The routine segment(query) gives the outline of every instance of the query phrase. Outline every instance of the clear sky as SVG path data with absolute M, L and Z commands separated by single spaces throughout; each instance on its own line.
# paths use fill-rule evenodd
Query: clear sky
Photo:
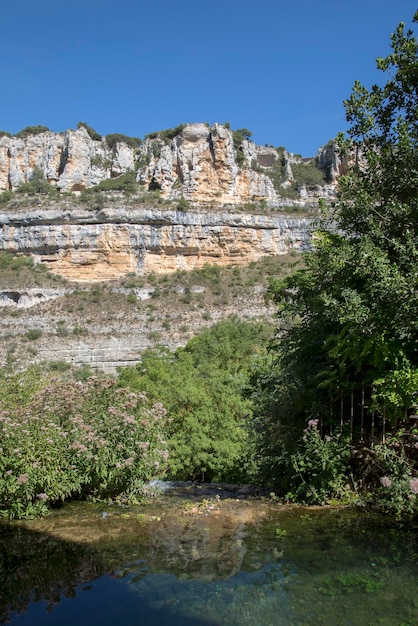
M 343 100 L 349 96 L 356 78 L 368 87 L 381 79 L 382 73 L 376 70 L 375 59 L 390 52 L 390 35 L 401 20 L 410 25 L 418 4 L 412 0 L 66 0 L 6 0 L 1 10 L 0 69 L 0 129 L 15 133 L 29 125 L 43 124 L 56 132 L 74 127 L 83 120 L 102 134 L 118 132 L 136 136 L 188 122 L 230 122 L 232 129 L 245 127 L 250 130 L 256 143 L 286 146 L 288 150 L 308 156 L 346 127 Z

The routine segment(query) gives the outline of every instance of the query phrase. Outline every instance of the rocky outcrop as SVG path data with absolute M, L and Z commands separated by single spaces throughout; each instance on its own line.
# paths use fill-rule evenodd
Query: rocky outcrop
M 14 190 L 23 182 L 27 182 L 39 175 L 63 192 L 78 192 L 92 187 L 105 180 L 132 171 L 136 173 L 136 179 L 144 190 L 159 189 L 163 197 L 173 199 L 184 197 L 195 203 L 211 203 L 218 206 L 263 201 L 270 207 L 280 207 L 290 203 L 286 200 L 286 187 L 293 181 L 292 164 L 302 161 L 288 153 L 269 147 L 258 146 L 245 138 L 234 144 L 234 133 L 224 126 L 215 123 L 211 128 L 200 123 L 181 126 L 176 133 L 156 133 L 139 145 L 124 141 L 108 142 L 104 136 L 101 140 L 92 139 L 84 126 L 64 133 L 43 132 L 23 138 L 4 136 L 0 138 L 0 191 Z M 317 202 L 318 195 L 325 196 L 334 195 L 334 186 L 324 184 L 318 189 L 300 187 L 299 201 L 305 204 Z M 329 179 L 333 181 L 340 168 L 329 146 L 317 158 L 318 165 L 329 173 Z M 282 177 L 279 183 L 270 174 L 280 166 Z
M 130 272 L 140 274 L 152 272 L 165 273 L 202 267 L 205 263 L 223 265 L 243 265 L 267 255 L 278 255 L 287 253 L 292 250 L 300 251 L 309 245 L 309 232 L 310 222 L 308 218 L 295 218 L 282 215 L 261 215 L 216 211 L 187 212 L 171 210 L 167 211 L 124 207 L 94 211 L 77 209 L 62 210 L 56 208 L 14 212 L 8 211 L 0 214 L 0 250 L 30 255 L 46 264 L 50 270 L 70 280 L 83 281 L 94 281 L 118 278 Z

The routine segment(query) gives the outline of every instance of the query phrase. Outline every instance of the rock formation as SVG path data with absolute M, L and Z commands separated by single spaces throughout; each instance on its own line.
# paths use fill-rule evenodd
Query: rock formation
M 181 269 L 192 269 L 202 267 L 205 263 L 224 265 L 230 264 L 243 265 L 267 255 L 285 254 L 293 250 L 300 251 L 309 245 L 309 219 L 276 215 L 260 215 L 215 211 L 186 212 L 173 210 L 157 210 L 120 207 L 95 211 L 73 208 L 65 211 L 54 208 L 0 213 L 0 250 L 33 255 L 36 260 L 45 263 L 50 270 L 71 280 L 84 281 L 93 281 L 117 278 L 128 273 L 169 273 Z
M 44 178 L 62 192 L 78 192 L 92 187 L 105 180 L 130 171 L 135 172 L 136 179 L 144 190 L 159 189 L 163 197 L 170 199 L 184 197 L 195 203 L 238 204 L 263 200 L 269 207 L 278 208 L 287 205 L 285 189 L 293 182 L 292 164 L 304 162 L 291 154 L 272 147 L 261 147 L 245 138 L 236 143 L 236 133 L 218 123 L 210 128 L 204 124 L 199 123 L 181 126 L 169 133 L 165 131 L 153 134 L 137 145 L 126 141 L 111 142 L 104 137 L 100 140 L 92 139 L 84 125 L 77 130 L 69 130 L 63 133 L 45 132 L 29 134 L 23 138 L 4 136 L 0 138 L 0 191 L 15 190 L 20 183 L 30 181 L 36 173 L 41 173 Z M 332 183 L 340 168 L 332 146 L 327 145 L 317 156 L 317 162 Z M 309 200 L 316 204 L 318 196 L 329 196 L 334 194 L 334 185 L 324 183 L 319 189 L 312 186 L 307 190 L 300 185 L 301 196 L 305 204 Z M 279 169 L 282 175 L 279 184 L 271 174 Z

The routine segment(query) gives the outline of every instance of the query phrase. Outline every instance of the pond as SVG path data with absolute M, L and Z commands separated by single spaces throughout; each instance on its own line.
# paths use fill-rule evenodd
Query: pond
M 415 626 L 418 622 L 418 545 L 416 528 L 353 509 L 308 509 L 282 506 L 268 500 L 225 491 L 220 487 L 210 492 L 193 488 L 158 497 L 150 504 L 133 507 L 76 502 L 69 503 L 40 520 L 0 524 L 0 619 L 17 626 L 93 624 L 212 626 L 353 625 Z

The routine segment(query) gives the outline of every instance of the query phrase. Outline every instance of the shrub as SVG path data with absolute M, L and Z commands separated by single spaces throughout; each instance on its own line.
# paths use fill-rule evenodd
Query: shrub
M 102 137 L 98 132 L 87 124 L 87 123 L 81 121 L 77 123 L 77 128 L 79 129 L 83 126 L 87 131 L 89 135 L 92 140 L 101 141 Z
M 96 186 L 91 188 L 83 190 L 80 195 L 79 199 L 81 203 L 88 205 L 88 207 L 94 210 L 99 210 L 103 208 L 105 204 L 105 197 Z
M 34 264 L 32 258 L 22 255 L 17 255 L 11 252 L 0 252 L 0 269 L 8 269 L 19 270 L 22 268 L 33 268 Z
M 245 163 L 245 156 L 242 150 L 239 148 L 236 153 L 236 162 L 239 167 L 242 167 Z
M 59 361 L 50 361 L 47 366 L 50 371 L 59 372 L 63 372 L 68 371 L 71 367 L 71 365 L 65 361 L 61 360 L 57 360 Z
M 279 190 L 279 194 L 283 197 L 287 198 L 296 199 L 300 197 L 299 188 L 297 183 L 295 182 L 294 182 L 289 185 L 285 187 L 284 186 L 280 186 Z
M 325 180 L 325 173 L 317 167 L 317 166 L 313 161 L 308 163 L 293 163 L 291 166 L 293 175 L 296 182 L 301 185 L 306 185 L 310 186 L 317 185 L 324 185 L 326 181 Z
M 99 155 L 95 155 L 90 159 L 91 166 L 96 166 L 100 168 L 106 169 L 110 168 L 112 163 L 112 159 L 110 158 Z
M 286 161 L 284 156 L 284 152 L 282 153 L 279 152 L 279 157 L 274 163 L 274 165 L 265 172 L 270 178 L 272 180 L 275 190 L 282 194 L 283 189 L 281 185 L 285 182 L 287 178 L 287 174 Z
M 135 137 L 131 137 L 123 134 L 117 133 L 113 133 L 115 134 L 110 134 L 106 135 L 106 141 L 110 149 L 114 149 L 118 143 L 124 143 L 133 148 L 137 148 L 142 143 L 142 139 Z
M 251 411 L 250 402 L 244 399 L 241 394 L 244 372 L 255 351 L 265 341 L 266 329 L 262 324 L 240 322 L 237 317 L 233 317 L 199 334 L 184 347 L 172 353 L 163 347 L 145 352 L 139 366 L 124 368 L 120 374 L 120 384 L 136 389 L 144 389 L 151 397 L 164 403 L 170 419 L 168 444 L 170 449 L 169 476 L 178 479 L 217 480 L 248 480 L 249 459 L 251 455 L 249 437 L 245 421 Z M 181 332 L 187 332 L 187 326 L 181 326 Z
M 145 135 L 145 139 L 153 139 L 160 138 L 167 143 L 168 143 L 177 136 L 181 134 L 182 130 L 185 128 L 186 124 L 181 124 L 176 127 L 150 133 Z
M 135 172 L 125 172 L 127 173 L 122 175 L 115 178 L 107 178 L 106 180 L 102 180 L 99 184 L 94 187 L 92 187 L 90 191 L 122 191 L 126 194 L 129 195 L 133 193 L 138 190 L 138 184 L 135 178 Z
M 181 197 L 177 205 L 177 209 L 180 211 L 186 212 L 189 208 L 190 210 L 190 202 L 182 196 Z
M 241 146 L 244 140 L 245 139 L 249 140 L 252 135 L 252 132 L 245 128 L 242 128 L 232 132 L 232 134 L 234 146 L 237 151 L 240 146 Z
M 8 133 L 10 132 L 0 130 L 0 138 L 5 137 L 12 137 L 11 133 Z
M 3 434 L 0 461 L 0 516 L 12 518 L 32 517 L 45 513 L 50 503 L 80 494 L 97 498 L 113 497 L 123 493 L 127 499 L 134 499 L 143 483 L 163 471 L 168 455 L 164 439 L 166 422 L 165 411 L 161 404 L 150 405 L 144 394 L 117 387 L 115 380 L 90 378 L 84 382 L 72 382 L 54 381 L 30 397 L 25 404 L 0 412 L 0 422 Z
M 33 195 L 39 194 L 55 196 L 59 193 L 57 188 L 49 184 L 45 179 L 43 171 L 39 168 L 35 167 L 32 173 L 28 182 L 20 182 L 15 192 L 24 194 Z
M 289 458 L 292 476 L 291 483 L 293 497 L 308 504 L 323 504 L 329 499 L 345 497 L 347 490 L 345 486 L 348 478 L 350 454 L 349 438 L 337 433 L 332 436 L 321 437 L 318 426 L 318 419 L 310 420 L 296 451 Z
M 24 139 L 25 138 L 31 135 L 35 135 L 50 131 L 48 127 L 40 125 L 35 125 L 37 126 L 28 126 L 23 129 L 17 133 L 16 133 L 15 137 Z
M 25 335 L 25 337 L 29 340 L 35 340 L 39 339 L 42 335 L 42 330 L 38 328 L 34 329 L 29 329 Z
M 245 162 L 245 157 L 242 151 L 242 145 L 245 139 L 249 139 L 253 134 L 247 129 L 243 128 L 232 132 L 233 143 L 236 153 L 236 161 L 239 167 L 243 166 Z
M 375 503 L 377 507 L 391 513 L 400 518 L 406 514 L 416 514 L 418 510 L 418 481 L 416 467 L 414 461 L 415 453 L 414 446 L 418 431 L 415 427 L 411 433 L 400 431 L 394 435 L 389 435 L 384 443 L 380 443 L 375 446 L 374 468 L 379 475 L 380 486 L 375 495 Z
M 10 191 L 5 191 L 2 193 L 0 193 L 0 204 L 4 204 L 8 202 L 12 199 L 13 195 L 14 194 Z
M 121 191 L 128 195 L 136 192 L 138 188 L 138 185 L 136 181 L 134 172 L 128 172 L 126 173 L 114 178 L 105 179 L 95 186 L 83 191 L 80 197 L 82 201 L 88 201 L 93 196 L 101 192 L 112 191 Z

